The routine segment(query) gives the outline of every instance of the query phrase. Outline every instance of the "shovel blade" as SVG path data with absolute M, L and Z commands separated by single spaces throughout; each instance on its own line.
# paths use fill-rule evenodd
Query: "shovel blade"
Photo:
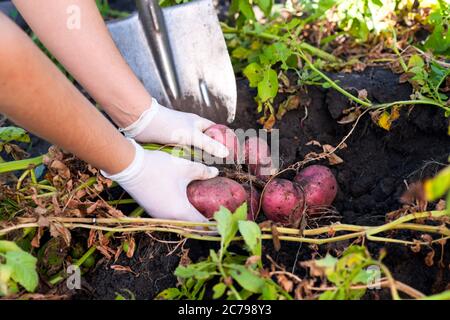
M 163 84 L 142 24 L 139 18 L 136 14 L 127 19 L 110 23 L 108 27 L 117 46 L 128 63 L 150 93 L 161 103 L 182 111 L 195 113 L 219 123 L 231 122 L 235 119 L 236 109 L 237 93 L 235 76 L 217 15 L 211 0 L 197 0 L 187 3 L 162 9 L 165 24 L 176 75 L 180 91 L 180 98 L 175 101 L 171 101 Z

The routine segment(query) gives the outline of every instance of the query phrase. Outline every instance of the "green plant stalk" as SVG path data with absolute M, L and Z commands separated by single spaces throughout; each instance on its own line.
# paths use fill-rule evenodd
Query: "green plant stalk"
M 42 155 L 37 157 L 23 160 L 12 161 L 0 163 L 0 173 L 6 173 L 10 172 L 23 170 L 30 169 L 30 167 L 38 166 L 43 164 L 43 159 L 45 155 Z M 176 150 L 174 147 L 164 146 L 156 144 L 148 144 L 143 146 L 144 150 L 162 151 L 170 154 L 174 156 L 183 157 L 187 157 L 185 150 L 180 148 Z M 195 151 L 191 150 L 190 156 L 198 156 Z M 174 153 L 174 150 L 179 151 Z
M 437 218 L 450 215 L 445 211 L 447 210 L 443 210 L 439 211 L 432 211 L 416 213 L 409 214 L 399 218 L 391 222 L 378 227 L 371 228 L 370 230 L 367 230 L 367 235 L 368 237 L 372 235 L 380 233 L 391 229 L 403 223 L 413 220 L 425 218 Z
M 403 100 L 387 103 L 375 105 L 373 105 L 369 108 L 378 109 L 385 109 L 398 105 L 418 105 L 416 104 L 433 105 L 439 107 L 448 112 L 450 112 L 450 107 L 447 107 L 435 101 L 431 100 L 423 100 L 421 99 L 417 100 Z
M 83 183 L 77 187 L 74 191 L 75 193 L 79 191 L 89 187 L 96 183 L 97 182 L 97 178 L 95 177 L 90 177 Z
M 22 174 L 19 178 L 16 185 L 16 189 L 19 190 L 21 187 L 22 183 L 25 179 L 30 173 L 31 170 L 27 170 L 22 173 Z
M 379 262 L 377 262 L 377 264 L 381 269 L 386 276 L 390 284 L 391 295 L 392 295 L 393 300 L 400 300 L 400 298 L 395 282 L 395 280 L 390 271 L 383 263 Z
M 421 298 L 418 300 L 450 300 L 450 290 L 449 290 L 433 295 Z
M 137 202 L 133 199 L 119 199 L 121 200 L 117 200 L 107 201 L 108 204 L 113 206 L 116 205 L 133 204 L 134 204 Z
M 317 68 L 314 65 L 306 56 L 302 51 L 300 47 L 299 54 L 298 52 L 299 57 L 303 59 L 309 67 L 330 84 L 331 87 L 345 96 L 354 101 L 366 107 L 371 107 L 373 103 L 365 101 L 364 101 L 353 95 L 336 84 L 336 82 L 334 81 Z
M 28 169 L 32 166 L 37 166 L 43 163 L 43 156 L 38 156 L 38 157 L 22 160 L 12 161 L 8 162 L 0 163 L 0 173 L 4 173 Z
M 422 212 L 404 216 L 392 222 L 386 227 L 386 225 L 371 227 L 373 226 L 360 226 L 344 224 L 338 224 L 312 229 L 308 229 L 301 231 L 297 229 L 277 227 L 278 233 L 282 235 L 301 236 L 315 236 L 327 233 L 333 233 L 341 231 L 358 232 L 363 232 L 373 234 L 389 230 L 401 229 L 435 233 L 450 237 L 450 230 L 442 226 L 432 226 L 419 224 L 405 223 L 414 219 L 433 218 L 438 218 L 447 215 L 446 210 L 440 211 Z M 119 218 L 99 218 L 94 221 L 96 226 L 104 224 L 108 225 L 139 224 L 133 231 L 139 230 L 140 228 L 147 227 L 178 228 L 182 230 L 186 230 L 215 233 L 213 231 L 208 231 L 196 229 L 185 229 L 190 227 L 194 228 L 203 227 L 207 228 L 215 227 L 215 223 L 209 222 L 205 223 L 158 219 L 150 218 L 135 218 L 130 215 L 129 217 Z M 72 218 L 48 217 L 49 221 L 53 221 L 70 225 L 75 224 L 90 224 L 94 222 L 92 218 Z M 6 229 L 0 230 L 0 234 L 21 228 L 20 224 Z M 36 223 L 34 218 L 25 218 L 20 221 L 26 223 Z M 271 233 L 271 228 L 261 228 L 262 232 Z
M 260 33 L 253 31 L 248 31 L 231 27 L 221 22 L 222 30 L 224 34 L 241 34 L 260 38 L 264 40 L 271 41 L 278 41 L 276 42 L 282 41 L 282 37 L 264 32 Z M 297 45 L 302 49 L 305 50 L 318 57 L 325 60 L 332 62 L 340 62 L 340 60 L 334 56 L 324 51 L 305 42 L 302 42 Z
M 398 56 L 400 64 L 404 72 L 408 72 L 408 68 L 405 62 L 398 49 L 397 42 L 397 36 L 396 32 L 394 28 L 391 28 L 391 31 L 393 36 L 393 40 L 394 42 L 392 48 L 395 54 Z
M 422 99 L 416 100 L 403 100 L 387 103 L 375 105 L 369 101 L 364 101 L 353 95 L 341 87 L 334 81 L 322 72 L 305 56 L 303 52 L 300 51 L 299 56 L 306 62 L 308 66 L 327 82 L 333 88 L 351 100 L 365 107 L 373 109 L 387 109 L 394 106 L 399 105 L 416 105 L 420 104 L 429 105 L 433 105 L 441 108 L 447 112 L 450 112 L 450 107 L 447 107 L 444 105 L 431 99 L 427 100 Z

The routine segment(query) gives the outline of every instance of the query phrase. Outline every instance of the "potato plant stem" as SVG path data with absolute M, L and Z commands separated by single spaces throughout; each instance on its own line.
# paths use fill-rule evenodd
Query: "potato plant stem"
M 42 164 L 43 159 L 43 156 L 22 160 L 12 161 L 1 163 L 0 164 L 0 173 L 4 173 L 27 169 L 33 166 L 37 166 L 41 164 Z
M 449 290 L 433 295 L 421 298 L 420 300 L 450 300 L 450 290 Z
M 248 30 L 234 28 L 229 26 L 224 23 L 221 23 L 222 27 L 223 34 L 241 34 L 256 37 L 265 40 L 270 41 L 274 41 L 279 42 L 283 40 L 281 36 L 263 32 L 259 32 Z M 339 62 L 339 59 L 325 51 L 311 45 L 305 42 L 302 42 L 297 45 L 302 49 L 305 50 L 318 57 L 325 60 L 332 62 Z
M 344 89 L 337 85 L 335 81 L 334 81 L 317 68 L 314 65 L 306 56 L 301 49 L 300 47 L 299 50 L 299 57 L 301 57 L 310 68 L 326 81 L 328 82 L 331 87 L 345 96 L 354 101 L 366 107 L 369 107 L 373 104 L 369 101 L 364 101 L 353 95 Z
M 133 204 L 134 204 L 137 202 L 133 199 L 121 199 L 117 200 L 107 201 L 108 204 L 113 206 L 116 205 Z

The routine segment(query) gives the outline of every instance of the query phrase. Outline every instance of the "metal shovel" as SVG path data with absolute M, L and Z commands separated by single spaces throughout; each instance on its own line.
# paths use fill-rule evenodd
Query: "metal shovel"
M 187 3 L 161 9 L 157 0 L 137 0 L 138 12 L 125 19 L 109 22 L 108 27 L 113 39 L 123 56 L 150 93 L 162 104 L 178 110 L 195 113 L 219 123 L 231 122 L 235 119 L 237 94 L 235 76 L 216 12 L 211 0 L 197 0 Z
M 118 48 L 129 65 L 147 89 L 161 104 L 178 110 L 195 113 L 218 123 L 230 123 L 234 120 L 236 112 L 237 91 L 234 73 L 216 12 L 211 0 L 195 0 L 191 2 L 161 9 L 157 0 L 137 0 L 138 12 L 125 19 L 112 21 L 107 23 L 110 32 Z M 7 14 L 15 11 L 14 6 L 9 2 L 0 2 L 0 10 Z M 24 24 L 20 16 L 13 19 L 19 24 Z

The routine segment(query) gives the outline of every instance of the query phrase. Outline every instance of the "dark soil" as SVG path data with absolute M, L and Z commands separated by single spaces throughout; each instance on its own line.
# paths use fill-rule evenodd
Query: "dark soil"
M 446 163 L 450 150 L 450 140 L 447 135 L 447 121 L 441 111 L 434 107 L 417 106 L 411 109 L 403 109 L 401 118 L 395 122 L 389 132 L 374 125 L 369 115 L 363 118 L 347 141 L 348 147 L 338 152 L 344 163 L 331 167 L 337 178 L 340 188 L 335 205 L 343 223 L 363 225 L 376 225 L 384 223 L 386 214 L 401 207 L 400 197 L 406 191 L 406 185 L 432 175 Z M 89 294 L 84 294 L 79 298 L 111 299 L 124 288 L 131 290 L 138 299 L 150 299 L 163 289 L 175 285 L 176 281 L 172 274 L 179 260 L 179 250 L 168 256 L 173 247 L 150 240 L 144 236 L 140 241 L 136 256 L 132 259 L 122 258 L 113 264 L 129 266 L 137 275 L 114 271 L 110 269 L 111 262 L 103 264 L 85 278 L 91 290 Z M 280 152 L 283 168 L 300 160 L 308 153 L 319 149 L 304 145 L 311 140 L 337 145 L 351 129 L 351 125 L 340 125 L 335 121 L 349 105 L 348 101 L 335 91 L 312 87 L 300 96 L 305 101 L 310 100 L 307 119 L 301 122 L 305 115 L 305 108 L 287 113 L 275 128 L 280 129 Z M 416 253 L 401 245 L 385 245 L 371 243 L 369 247 L 373 255 L 377 256 L 380 249 L 385 247 L 388 253 L 385 261 L 395 278 L 427 294 L 444 290 L 450 281 L 449 262 L 449 250 L 447 249 L 442 269 L 438 264 L 441 254 L 438 248 L 433 266 L 429 267 L 425 264 L 425 257 L 429 250 Z M 398 77 L 388 70 L 376 68 L 361 73 L 338 75 L 340 84 L 350 90 L 367 89 L 371 101 L 382 102 L 407 99 L 412 91 L 408 84 L 398 84 Z M 265 242 L 265 252 L 278 263 L 304 277 L 304 271 L 297 262 L 310 258 L 313 251 L 306 245 L 283 243 L 281 250 L 276 252 L 270 242 Z M 238 115 L 233 127 L 246 129 L 257 127 L 253 89 L 249 89 L 245 80 L 238 80 Z M 188 240 L 185 247 L 191 249 L 190 258 L 195 261 L 206 256 L 212 244 L 205 242 Z M 330 250 L 343 248 L 350 243 L 340 243 L 319 249 L 320 255 Z
M 377 127 L 366 114 L 347 141 L 347 147 L 337 153 L 345 162 L 331 168 L 338 180 L 340 190 L 334 204 L 341 217 L 343 223 L 363 225 L 378 225 L 384 223 L 386 214 L 401 207 L 400 197 L 405 191 L 407 185 L 433 175 L 446 163 L 450 150 L 450 140 L 447 134 L 448 121 L 441 110 L 430 106 L 417 106 L 413 108 L 402 108 L 401 118 L 394 122 L 389 132 Z M 117 293 L 127 296 L 125 288 L 134 293 L 137 299 L 150 299 L 166 288 L 177 285 L 173 272 L 179 262 L 180 249 L 170 254 L 174 248 L 173 244 L 158 242 L 145 235 L 136 236 L 137 247 L 133 259 L 128 259 L 122 254 L 118 261 L 99 261 L 96 268 L 83 277 L 83 289 L 75 295 L 75 299 L 114 299 Z M 316 87 L 311 87 L 299 94 L 303 102 L 309 102 L 305 121 L 305 108 L 289 112 L 274 127 L 280 130 L 280 153 L 283 168 L 301 160 L 311 151 L 320 152 L 318 147 L 306 146 L 307 141 L 316 140 L 323 144 L 337 145 L 350 130 L 352 125 L 341 125 L 336 122 L 349 106 L 349 101 L 337 92 Z M 447 246 L 442 267 L 438 263 L 441 253 L 438 247 L 432 267 L 425 265 L 425 257 L 430 249 L 415 253 L 402 245 L 386 245 L 371 243 L 368 248 L 375 257 L 383 246 L 387 251 L 386 263 L 391 270 L 395 278 L 427 294 L 440 292 L 450 285 L 450 253 Z M 409 99 L 412 90 L 408 84 L 399 84 L 398 77 L 388 70 L 377 68 L 370 68 L 361 73 L 332 75 L 341 85 L 354 93 L 362 88 L 367 90 L 369 99 L 375 102 L 386 102 Z M 310 258 L 313 251 L 309 246 L 283 242 L 280 252 L 275 251 L 271 242 L 265 242 L 264 252 L 289 271 L 293 271 L 303 277 L 306 273 L 297 263 Z M 246 129 L 258 127 L 256 120 L 259 116 L 255 113 L 254 90 L 248 88 L 246 80 L 238 80 L 238 115 L 233 127 Z M 206 242 L 188 240 L 184 246 L 190 249 L 190 258 L 195 261 L 207 256 L 209 249 L 216 245 Z M 31 147 L 23 145 L 32 156 L 45 153 L 50 144 L 33 136 L 33 143 Z M 136 8 L 133 0 L 110 0 L 111 7 L 118 10 L 132 11 Z M 350 243 L 341 243 L 319 249 L 319 254 L 343 248 Z M 111 270 L 111 265 L 129 266 L 133 272 L 123 272 Z M 166 240 L 178 240 L 175 236 L 154 234 Z M 376 293 L 371 293 L 367 297 L 376 298 Z

